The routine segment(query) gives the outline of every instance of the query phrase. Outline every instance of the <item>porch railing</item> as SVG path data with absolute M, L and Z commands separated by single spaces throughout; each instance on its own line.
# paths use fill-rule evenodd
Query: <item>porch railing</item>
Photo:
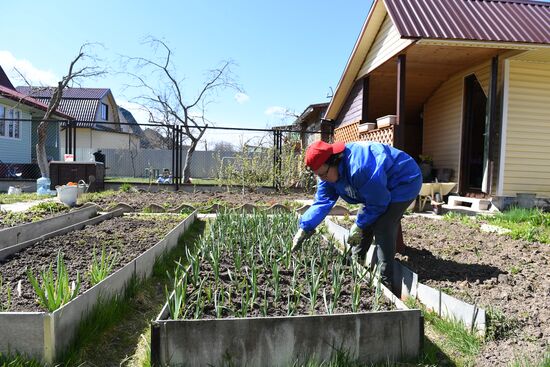
M 359 121 L 334 129 L 334 140 L 337 141 L 349 142 L 358 141 L 370 141 L 382 143 L 392 146 L 394 145 L 394 125 L 363 132 L 359 132 L 360 121 Z

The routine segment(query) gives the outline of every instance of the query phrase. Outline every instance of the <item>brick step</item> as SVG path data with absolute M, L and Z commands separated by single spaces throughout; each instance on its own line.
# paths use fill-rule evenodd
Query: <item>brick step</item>
M 489 210 L 491 204 L 491 200 L 477 198 L 457 196 L 448 196 L 448 207 L 467 207 L 472 209 L 481 211 L 484 210 Z

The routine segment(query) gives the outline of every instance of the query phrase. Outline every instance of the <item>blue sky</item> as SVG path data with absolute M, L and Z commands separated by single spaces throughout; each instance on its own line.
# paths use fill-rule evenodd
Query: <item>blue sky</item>
M 105 47 L 94 50 L 113 71 L 120 71 L 119 55 L 154 57 L 152 49 L 141 43 L 145 37 L 152 36 L 164 40 L 172 48 L 178 78 L 185 78 L 182 84 L 188 96 L 194 96 L 204 81 L 206 71 L 219 66 L 221 61 L 232 59 L 237 65 L 233 71 L 245 94 L 237 101 L 234 91 L 221 92 L 216 98 L 217 102 L 208 106 L 206 116 L 218 126 L 253 127 L 265 127 L 282 124 L 282 116 L 274 112 L 286 109 L 299 114 L 310 104 L 330 101 L 327 97 L 331 87 L 335 89 L 373 1 L 346 0 L 342 1 L 325 0 L 231 1 L 196 0 L 174 1 L 103 1 L 87 2 L 55 1 L 33 1 L 1 2 L 0 8 L 3 39 L 0 45 L 0 63 L 16 85 L 24 84 L 13 75 L 13 65 L 23 70 L 29 79 L 47 84 L 57 80 L 63 74 L 83 42 L 99 42 Z M 87 80 L 82 86 L 110 88 L 119 104 L 125 106 L 139 92 L 123 88 L 128 81 L 116 73 L 94 80 Z M 136 112 L 137 119 L 143 118 Z

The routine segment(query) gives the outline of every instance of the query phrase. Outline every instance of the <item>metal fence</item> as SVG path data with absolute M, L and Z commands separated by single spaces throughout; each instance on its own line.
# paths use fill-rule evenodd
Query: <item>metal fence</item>
M 45 146 L 49 162 L 65 161 L 67 153 L 76 162 L 102 161 L 105 165 L 105 180 L 114 182 L 159 183 L 179 185 L 183 183 L 185 165 L 190 148 L 190 141 L 182 126 L 154 124 L 132 124 L 122 123 L 63 121 L 49 121 Z M 328 135 L 319 131 L 301 131 L 297 128 L 288 126 L 283 128 L 263 129 L 251 129 L 228 127 L 208 127 L 198 143 L 189 163 L 189 176 L 192 182 L 231 185 L 283 187 L 306 187 L 312 184 L 312 175 L 303 167 L 303 155 L 306 144 L 322 137 L 326 140 Z M 40 171 L 36 162 L 37 121 L 19 120 L 19 139 L 0 139 L 0 179 L 36 179 L 40 177 Z M 194 137 L 200 134 L 197 128 L 189 128 Z

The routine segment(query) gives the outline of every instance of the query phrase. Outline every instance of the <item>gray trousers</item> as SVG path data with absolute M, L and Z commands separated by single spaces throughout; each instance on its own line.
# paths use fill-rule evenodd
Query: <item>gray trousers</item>
M 405 211 L 415 199 L 405 202 L 394 202 L 390 203 L 386 211 L 371 225 L 363 229 L 363 236 L 361 240 L 360 249 L 354 249 L 353 252 L 357 254 L 360 259 L 364 258 L 374 239 L 376 247 L 376 253 L 382 280 L 384 284 L 393 290 L 392 282 L 393 276 L 393 261 L 395 256 L 397 235 L 399 225 L 402 217 Z

